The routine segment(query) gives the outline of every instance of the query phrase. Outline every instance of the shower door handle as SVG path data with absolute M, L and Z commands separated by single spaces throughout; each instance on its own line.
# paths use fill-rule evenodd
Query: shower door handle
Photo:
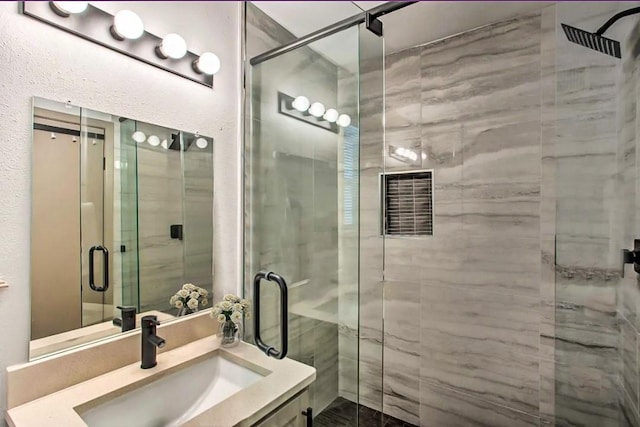
M 265 272 L 261 271 L 255 276 L 254 280 L 253 293 L 255 301 L 254 306 L 254 333 L 256 346 L 268 356 L 278 359 L 282 359 L 287 356 L 288 346 L 288 303 L 287 286 L 285 280 L 278 274 L 271 272 Z M 280 293 L 280 324 L 281 338 L 282 342 L 280 351 L 273 347 L 268 345 L 263 342 L 260 333 L 260 286 L 263 279 L 277 283 Z
M 89 251 L 89 284 L 91 289 L 98 292 L 106 292 L 109 286 L 109 253 L 106 247 L 100 245 L 96 245 L 91 247 Z M 100 287 L 95 285 L 94 268 L 94 254 L 95 250 L 103 252 L 103 285 Z

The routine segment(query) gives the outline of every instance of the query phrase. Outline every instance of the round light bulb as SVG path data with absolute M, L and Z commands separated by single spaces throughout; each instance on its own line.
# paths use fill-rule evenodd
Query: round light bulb
M 350 124 L 351 123 L 351 119 L 349 115 L 345 114 L 341 114 L 338 118 L 337 120 L 337 124 L 342 127 L 348 127 Z
M 398 155 L 403 156 L 405 152 L 405 149 L 403 147 L 399 147 L 395 149 L 395 153 Z
M 187 48 L 186 41 L 179 35 L 175 33 L 170 33 L 163 38 L 161 43 L 158 47 L 160 54 L 165 58 L 179 59 L 183 57 L 187 52 Z
M 194 62 L 194 66 L 197 71 L 204 74 L 209 75 L 213 75 L 217 73 L 221 68 L 221 64 L 220 60 L 216 54 L 210 52 L 206 52 L 201 55 Z
M 160 145 L 160 140 L 158 136 L 154 135 L 150 135 L 147 140 L 147 143 L 149 143 L 149 145 L 154 146 L 154 147 Z
M 309 108 L 309 113 L 313 116 L 318 118 L 322 117 L 325 111 L 325 107 L 322 103 L 318 102 L 314 102 Z
M 197 147 L 201 149 L 205 149 L 208 145 L 208 141 L 204 138 L 200 137 L 198 138 L 197 138 L 195 142 Z
M 325 113 L 323 117 L 327 122 L 334 123 L 338 119 L 339 115 L 338 111 L 334 109 L 328 109 Z
M 426 153 L 422 153 L 421 156 L 422 160 L 426 160 L 427 159 L 427 155 Z
M 307 97 L 303 96 L 297 96 L 292 103 L 293 108 L 300 112 L 305 112 L 309 109 L 310 103 L 309 99 Z
M 87 9 L 89 2 L 79 1 L 60 1 L 56 2 L 50 2 L 52 9 L 59 15 L 66 17 L 70 16 L 72 14 L 79 14 L 83 12 Z
M 132 134 L 132 136 L 133 140 L 138 143 L 141 143 L 145 141 L 146 139 L 146 135 L 141 131 L 137 131 Z
M 160 144 L 163 149 L 168 149 L 168 143 L 167 139 L 163 139 L 161 143 L 162 144 Z
M 129 39 L 138 39 L 144 32 L 144 25 L 140 17 L 135 13 L 129 10 L 122 10 L 115 14 L 112 30 L 114 37 L 120 40 Z

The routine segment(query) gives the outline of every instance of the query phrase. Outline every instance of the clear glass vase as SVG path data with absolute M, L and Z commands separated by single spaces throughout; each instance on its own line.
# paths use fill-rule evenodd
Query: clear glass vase
M 230 320 L 226 320 L 226 321 L 220 324 L 218 335 L 221 339 L 221 347 L 232 347 L 236 345 L 240 342 L 241 338 L 241 325 L 235 323 Z

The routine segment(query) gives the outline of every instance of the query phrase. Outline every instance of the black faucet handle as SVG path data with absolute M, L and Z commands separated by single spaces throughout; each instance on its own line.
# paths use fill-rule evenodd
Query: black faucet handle
M 136 318 L 137 308 L 130 306 L 117 306 L 117 309 L 121 310 L 121 318 L 113 318 L 113 324 L 122 328 L 122 333 L 136 328 Z
M 144 327 L 145 326 L 151 326 L 156 325 L 156 326 L 160 325 L 160 323 L 157 319 L 157 315 L 150 315 L 142 317 L 141 321 Z
M 120 309 L 124 316 L 125 313 L 135 313 L 137 312 L 137 308 L 134 306 L 118 306 L 115 308 Z

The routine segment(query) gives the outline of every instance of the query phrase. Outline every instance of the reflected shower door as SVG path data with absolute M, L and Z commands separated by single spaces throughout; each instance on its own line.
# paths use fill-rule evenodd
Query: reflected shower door
M 82 326 L 100 323 L 113 317 L 113 275 L 112 271 L 113 255 L 113 128 L 110 123 L 99 121 L 89 116 L 88 110 L 81 111 L 81 132 L 79 140 L 80 150 L 80 173 L 80 198 L 81 278 L 82 300 Z

